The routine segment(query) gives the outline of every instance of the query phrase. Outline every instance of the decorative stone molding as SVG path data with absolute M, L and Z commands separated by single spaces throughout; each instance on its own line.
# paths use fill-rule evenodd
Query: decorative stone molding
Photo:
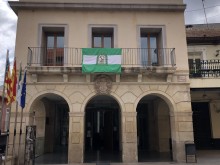
M 137 115 L 137 113 L 135 112 L 124 112 L 123 111 L 122 116 L 127 117 L 136 117 Z
M 69 117 L 84 117 L 84 114 L 86 113 L 82 112 L 69 112 Z
M 97 75 L 96 79 L 95 77 L 95 82 L 94 87 L 97 93 L 100 94 L 109 94 L 111 90 L 112 86 L 112 81 L 110 77 L 106 75 Z

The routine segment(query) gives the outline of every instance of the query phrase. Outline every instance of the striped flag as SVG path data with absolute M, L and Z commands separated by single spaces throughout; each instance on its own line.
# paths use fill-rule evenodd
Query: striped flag
M 5 82 L 4 86 L 5 85 L 6 92 L 6 96 L 7 102 L 6 100 L 7 105 L 11 103 L 11 86 L 12 82 L 11 79 L 10 66 L 9 57 L 7 53 L 6 62 L 6 67 L 5 78 Z
M 10 95 L 11 99 L 10 101 L 11 103 L 14 102 L 16 99 L 16 93 L 17 89 L 16 91 L 17 87 L 17 81 L 16 66 L 16 58 L 14 58 L 14 63 L 12 72 L 11 81 L 11 97 Z
M 122 49 L 120 48 L 83 48 L 82 51 L 83 56 L 82 67 L 82 72 L 85 73 L 107 72 L 114 73 L 121 73 L 121 59 Z

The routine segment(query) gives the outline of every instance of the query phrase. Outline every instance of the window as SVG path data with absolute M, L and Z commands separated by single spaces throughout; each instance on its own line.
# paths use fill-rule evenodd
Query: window
M 64 62 L 64 28 L 62 27 L 43 27 L 43 37 L 42 45 L 44 50 L 43 61 L 44 65 L 51 66 L 62 66 Z
M 141 55 L 141 62 L 143 66 L 155 65 L 159 65 L 159 60 L 160 62 L 159 56 L 162 52 L 160 48 L 162 48 L 162 28 L 140 28 L 140 37 Z
M 113 40 L 113 28 L 99 28 L 95 27 L 95 29 L 93 26 L 92 31 L 92 47 L 95 48 L 111 48 L 115 47 L 112 45 L 114 45 Z

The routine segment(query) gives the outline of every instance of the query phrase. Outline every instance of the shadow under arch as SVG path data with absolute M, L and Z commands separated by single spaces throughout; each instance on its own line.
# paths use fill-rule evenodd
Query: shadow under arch
M 136 100 L 134 106 L 135 107 L 137 108 L 137 106 L 140 100 L 144 97 L 148 95 L 154 95 L 159 97 L 165 101 L 169 107 L 170 111 L 169 110 L 170 115 L 173 115 L 174 111 L 176 108 L 176 104 L 172 98 L 173 97 L 170 97 L 167 93 L 160 91 L 147 91 L 149 92 L 145 92 L 140 95 Z
M 84 142 L 84 162 L 96 162 L 100 161 L 117 162 L 121 162 L 122 160 L 121 152 L 122 148 L 121 139 L 121 110 L 120 105 L 116 99 L 113 96 L 101 94 L 102 95 L 94 95 L 87 100 L 87 104 L 85 105 L 85 109 Z
M 25 110 L 31 110 L 28 112 L 33 113 L 33 110 L 31 108 L 34 102 L 35 102 L 48 95 L 55 95 L 61 97 L 59 98 L 65 100 L 68 106 L 70 111 L 71 111 L 72 107 L 71 106 L 71 102 L 67 96 L 62 93 L 58 91 L 52 90 L 45 90 L 47 91 L 42 91 L 37 93 L 36 95 L 32 97 L 25 108 L 27 109 Z
M 107 96 L 108 96 L 114 99 L 118 104 L 120 108 L 120 112 L 122 113 L 125 109 L 124 104 L 120 97 L 113 92 L 110 94 L 98 94 L 94 92 L 92 93 L 88 96 L 87 97 L 84 101 L 82 105 L 81 110 L 82 112 L 85 111 L 87 105 L 91 99 L 95 98 L 95 97 L 100 95 Z
M 36 125 L 36 151 L 35 155 L 36 159 L 36 163 L 45 164 L 52 163 L 59 164 L 63 164 L 68 163 L 68 150 L 69 128 L 69 113 L 70 109 L 67 101 L 60 94 L 48 92 L 44 92 L 37 95 L 32 101 L 30 108 L 29 125 Z
M 137 114 L 137 137 L 138 145 L 137 143 L 138 153 L 138 161 L 141 162 L 164 161 L 168 161 L 168 162 L 173 160 L 172 144 L 172 140 L 175 130 L 171 130 L 173 123 L 171 117 L 174 111 L 176 105 L 170 96 L 160 91 L 150 91 L 145 93 L 144 93 L 139 97 L 135 103 L 136 110 Z

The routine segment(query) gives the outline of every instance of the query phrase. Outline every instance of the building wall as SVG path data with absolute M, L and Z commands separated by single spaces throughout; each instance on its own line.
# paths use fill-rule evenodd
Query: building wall
M 27 61 L 28 47 L 40 47 L 40 25 L 61 25 L 67 27 L 66 42 L 65 46 L 78 48 L 91 47 L 91 43 L 89 35 L 89 26 L 116 26 L 115 47 L 122 48 L 136 48 L 140 47 L 139 38 L 140 37 L 138 31 L 139 27 L 151 27 L 158 26 L 164 28 L 164 48 L 175 48 L 176 60 L 177 71 L 187 72 L 184 74 L 188 74 L 187 52 L 186 45 L 184 23 L 184 17 L 182 13 L 178 12 L 172 13 L 174 12 L 153 12 L 131 11 L 122 11 L 118 12 L 114 11 L 86 11 L 55 11 L 51 10 L 47 11 L 37 11 L 34 10 L 30 11 L 20 11 L 18 14 L 19 19 L 17 28 L 16 49 L 17 54 L 21 55 L 17 57 L 18 61 L 22 61 L 25 67 Z M 23 34 L 27 34 L 24 36 Z
M 65 3 L 92 3 L 90 2 L 95 3 L 121 3 L 125 4 L 128 3 L 129 5 L 129 3 L 133 4 L 134 3 L 133 0 L 109 0 L 111 1 L 107 0 L 47 0 L 43 1 L 31 0 L 21 0 L 19 1 L 26 2 L 48 2 Z M 136 0 L 135 3 L 137 4 L 141 3 L 139 4 L 161 4 L 161 0 Z M 163 0 L 163 3 L 166 4 L 182 4 L 183 2 L 183 0 Z
M 206 90 L 206 95 L 207 93 L 208 98 L 203 98 L 202 95 L 204 92 L 197 94 L 192 92 L 191 99 L 194 100 L 207 102 L 208 101 L 210 106 L 209 106 L 211 126 L 212 134 L 212 138 L 214 139 L 218 139 L 220 134 L 219 128 L 216 126 L 219 125 L 220 117 L 216 110 L 220 107 L 217 103 L 220 99 L 218 94 L 217 92 L 219 88 L 220 80 L 219 76 L 211 76 L 209 77 L 205 77 L 191 78 L 190 81 L 190 88 L 198 88 Z M 219 60 L 220 58 L 220 53 L 218 56 L 218 51 L 215 50 L 220 50 L 220 45 L 216 44 L 208 44 L 210 45 L 204 44 L 201 45 L 197 44 L 193 44 L 195 45 L 189 45 L 187 48 L 189 57 L 191 57 L 196 54 L 196 55 L 200 54 L 201 56 L 201 60 L 209 60 L 207 61 L 214 60 Z M 216 88 L 216 93 L 210 92 L 209 93 L 209 88 Z
M 189 57 L 193 57 L 191 56 L 197 54 L 201 54 L 201 60 L 219 60 L 220 58 L 220 54 L 217 56 L 216 57 L 217 53 L 216 50 L 220 50 L 220 45 L 216 45 L 212 44 L 213 45 L 190 45 L 187 47 L 188 55 Z M 193 88 L 212 88 L 219 87 L 220 80 L 218 77 L 214 77 L 212 76 L 208 78 L 194 78 L 190 79 L 190 87 Z
M 212 134 L 212 138 L 217 139 L 219 139 L 220 137 L 220 132 L 219 128 L 220 120 L 219 121 L 220 117 L 220 100 L 214 100 L 216 101 L 212 101 L 210 104 L 210 114 L 211 120 Z
M 170 150 L 170 146 L 169 142 L 171 137 L 170 130 L 170 123 L 169 108 L 165 102 L 161 101 L 157 103 L 158 107 L 158 126 L 159 146 L 159 151 L 162 152 L 169 152 Z M 164 131 L 161 131 L 162 130 Z
M 191 111 L 189 89 L 187 85 L 171 84 L 173 85 L 163 84 L 165 85 L 141 84 L 128 85 L 121 83 L 119 84 L 115 83 L 112 88 L 110 95 L 118 101 L 121 108 L 122 119 L 121 117 L 122 125 L 122 140 L 123 162 L 133 162 L 137 161 L 137 149 L 136 116 L 136 107 L 140 99 L 149 94 L 154 94 L 165 100 L 169 107 L 169 113 L 171 125 L 171 131 L 174 160 L 180 161 L 184 161 L 185 157 L 185 152 L 184 147 L 185 141 L 192 141 L 193 137 Z M 29 84 L 27 90 L 27 105 L 25 109 L 25 113 L 30 113 L 30 119 L 33 112 L 34 106 L 32 104 L 38 97 L 46 93 L 54 93 L 63 97 L 67 102 L 70 108 L 69 139 L 69 163 L 74 162 L 83 162 L 84 130 L 84 113 L 86 105 L 90 99 L 96 95 L 92 84 L 65 84 L 61 85 L 57 84 L 52 85 L 49 83 L 44 84 Z M 29 115 L 23 120 L 28 121 Z
M 9 122 L 9 114 L 8 109 L 9 111 L 9 105 L 6 104 L 6 98 L 4 98 L 4 101 L 3 101 L 2 100 L 2 91 L 0 91 L 0 96 L 1 94 L 0 99 L 0 114 L 1 120 L 0 118 L 1 124 L 1 132 L 7 132 L 8 127 L 9 123 L 8 120 Z M 4 105 L 3 107 L 2 103 L 3 102 Z
M 73 47 L 78 48 L 91 47 L 90 38 L 90 26 L 110 26 L 115 28 L 115 47 L 122 48 L 140 48 L 139 40 L 140 36 L 139 27 L 161 27 L 163 31 L 164 48 L 175 48 L 176 60 L 176 65 L 172 71 L 162 70 L 161 73 L 155 73 L 151 70 L 141 73 L 113 75 L 113 83 L 111 91 L 109 95 L 115 99 L 119 104 L 121 109 L 121 132 L 122 158 L 124 162 L 137 162 L 137 137 L 136 108 L 140 100 L 145 96 L 151 94 L 162 98 L 166 103 L 169 110 L 169 116 L 174 160 L 181 162 L 185 162 L 185 150 L 184 145 L 186 141 L 193 141 L 192 116 L 190 100 L 188 70 L 186 41 L 183 12 L 172 12 L 152 11 L 127 11 L 81 10 L 31 10 L 22 10 L 18 11 L 18 21 L 15 54 L 18 61 L 22 61 L 22 64 L 25 68 L 27 61 L 28 47 L 40 47 L 41 26 L 61 26 L 65 27 L 65 47 Z M 27 95 L 24 120 L 23 119 L 24 126 L 33 122 L 33 110 L 39 108 L 40 104 L 35 107 L 34 102 L 45 94 L 56 94 L 62 97 L 67 103 L 69 107 L 69 142 L 68 163 L 83 162 L 84 132 L 85 108 L 90 99 L 96 96 L 97 94 L 94 88 L 94 79 L 96 75 L 86 75 L 79 73 L 63 73 L 63 68 L 49 67 L 37 67 L 35 71 L 28 67 L 27 90 Z M 179 5 L 184 4 L 182 0 L 139 0 L 134 2 L 138 4 L 144 3 L 149 4 L 175 4 Z M 161 133 L 159 135 L 161 152 L 166 149 L 163 146 L 162 137 L 167 138 L 169 136 Z M 91 1 L 73 1 L 58 1 L 61 2 L 76 2 L 85 3 Z M 126 1 L 119 1 L 124 3 L 134 3 L 128 0 Z M 162 114 L 158 117 L 168 120 Z M 92 2 L 110 2 L 97 0 Z M 120 2 L 111 0 L 111 4 Z M 159 126 L 164 122 L 160 119 Z M 49 2 L 59 2 L 54 0 Z M 13 129 L 10 130 L 12 136 Z M 30 0 L 28 2 L 36 2 Z M 45 137 L 42 133 L 41 137 Z M 20 2 L 27 2 L 24 0 Z
M 187 47 L 189 55 L 190 54 L 197 53 L 201 53 L 201 60 L 219 60 L 220 58 L 220 54 L 218 55 L 217 56 L 218 52 L 215 50 L 220 50 L 220 45 L 216 45 L 212 44 L 214 45 L 196 45 L 192 46 L 192 45 Z

